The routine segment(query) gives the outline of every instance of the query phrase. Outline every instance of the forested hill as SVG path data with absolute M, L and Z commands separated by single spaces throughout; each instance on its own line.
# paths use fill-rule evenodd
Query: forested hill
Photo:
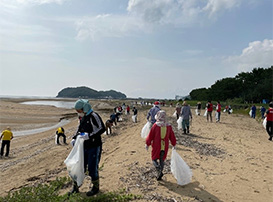
M 190 95 L 192 100 L 216 100 L 225 101 L 229 99 L 234 100 L 241 103 L 248 102 L 253 102 L 258 103 L 265 99 L 266 100 L 271 101 L 273 92 L 272 85 L 273 70 L 273 66 L 267 68 L 255 68 L 250 72 L 244 72 L 240 73 L 233 78 L 224 78 L 215 82 L 210 88 L 202 88 L 191 90 Z
M 113 99 L 125 99 L 126 97 L 126 95 L 120 92 L 114 91 L 115 90 L 103 91 L 97 91 L 93 89 L 83 86 L 81 87 L 74 87 L 76 88 L 71 87 L 65 88 L 60 91 L 56 97 L 69 98 L 84 98 L 103 99 L 107 98 Z

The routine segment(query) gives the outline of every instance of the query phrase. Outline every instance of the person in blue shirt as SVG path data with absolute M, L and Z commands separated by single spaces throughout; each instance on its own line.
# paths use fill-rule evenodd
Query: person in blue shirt
M 256 106 L 254 104 L 251 109 L 252 110 L 251 117 L 252 118 L 254 118 L 255 120 L 256 114 Z
M 265 117 L 266 108 L 262 106 L 260 110 L 262 119 L 266 118 Z
M 160 112 L 160 108 L 159 104 L 160 104 L 157 100 L 155 103 L 154 101 L 154 106 L 150 109 L 147 116 L 147 118 L 148 122 L 150 118 L 150 122 L 152 123 L 152 125 L 156 122 L 155 115 L 156 115 L 159 110 Z

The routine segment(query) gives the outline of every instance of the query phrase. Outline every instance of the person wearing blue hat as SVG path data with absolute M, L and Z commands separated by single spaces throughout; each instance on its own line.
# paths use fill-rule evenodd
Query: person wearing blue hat
M 79 137 L 84 139 L 84 169 L 88 168 L 88 173 L 92 180 L 93 185 L 91 190 L 86 193 L 87 196 L 93 196 L 99 192 L 99 164 L 101 156 L 102 144 L 101 135 L 106 131 L 104 123 L 98 113 L 94 112 L 91 105 L 88 100 L 80 99 L 75 102 L 75 109 L 78 113 L 81 118 L 82 116 L 76 135 L 72 138 L 71 144 L 74 145 L 77 136 L 80 135 Z M 73 188 L 70 192 L 70 194 L 79 192 L 79 188 L 74 181 Z

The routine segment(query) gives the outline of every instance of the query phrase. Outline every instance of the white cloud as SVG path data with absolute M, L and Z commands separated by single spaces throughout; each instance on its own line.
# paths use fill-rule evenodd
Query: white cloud
M 106 14 L 90 17 L 85 17 L 77 22 L 77 34 L 76 39 L 81 40 L 90 39 L 95 40 L 101 37 L 120 37 L 134 34 L 138 31 L 143 32 L 149 32 L 160 26 L 168 25 L 172 25 L 177 27 L 182 26 L 194 26 L 195 23 L 203 24 L 212 17 L 215 20 L 219 13 L 221 13 L 228 9 L 231 9 L 240 5 L 243 0 L 166 0 L 158 0 L 154 1 L 140 0 L 128 0 L 127 14 L 120 15 Z
M 212 17 L 216 15 L 221 12 L 225 11 L 225 10 L 234 8 L 239 6 L 242 0 L 209 0 L 207 4 L 203 9 L 203 11 L 207 12 L 210 17 Z
M 133 35 L 136 31 L 140 30 L 144 30 L 143 25 L 139 20 L 132 17 L 126 17 L 117 15 L 103 14 L 105 15 L 100 15 L 93 17 L 86 17 L 76 22 L 76 28 L 78 33 L 76 37 L 76 39 L 82 41 L 86 39 L 96 40 L 102 37 L 120 37 L 128 35 Z
M 231 9 L 235 7 L 238 7 L 243 0 L 190 0 L 159 0 L 155 1 L 139 0 L 129 0 L 127 8 L 128 12 L 138 16 L 148 23 L 171 24 L 179 25 L 183 25 L 191 23 L 195 23 L 206 20 L 204 17 L 207 16 L 212 17 L 216 17 L 218 13 L 220 13 L 228 9 Z
M 268 67 L 272 65 L 273 65 L 273 40 L 264 39 L 263 41 L 258 41 L 250 42 L 248 47 L 244 49 L 243 50 L 241 55 L 235 56 L 231 56 L 227 58 L 226 62 L 230 63 L 232 65 L 237 64 L 237 67 L 238 71 L 250 71 L 255 67 Z

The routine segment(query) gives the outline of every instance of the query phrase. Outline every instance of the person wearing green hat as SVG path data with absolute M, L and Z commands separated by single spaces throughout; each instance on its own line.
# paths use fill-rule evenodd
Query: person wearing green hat
M 94 112 L 91 105 L 88 100 L 80 99 L 75 102 L 75 109 L 80 117 L 82 117 L 76 134 L 72 139 L 71 144 L 74 145 L 77 136 L 84 139 L 84 169 L 88 168 L 88 173 L 92 180 L 93 185 L 91 190 L 86 193 L 87 196 L 93 196 L 99 192 L 99 164 L 101 156 L 102 144 L 101 135 L 106 131 L 104 123 L 98 113 Z M 73 183 L 73 188 L 70 192 L 70 194 L 79 192 L 79 188 L 76 182 Z

